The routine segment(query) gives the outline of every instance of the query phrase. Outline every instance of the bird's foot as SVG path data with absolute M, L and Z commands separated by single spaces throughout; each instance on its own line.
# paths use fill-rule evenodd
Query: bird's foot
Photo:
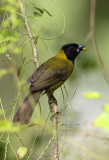
M 49 99 L 48 104 L 49 102 L 49 105 L 53 104 L 53 103 L 57 105 L 57 101 L 54 96 L 50 96 Z

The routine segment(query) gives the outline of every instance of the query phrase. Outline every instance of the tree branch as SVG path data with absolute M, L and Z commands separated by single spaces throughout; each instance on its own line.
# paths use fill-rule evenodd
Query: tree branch
M 35 42 L 34 43 L 34 39 L 30 28 L 29 24 L 25 15 L 24 7 L 22 3 L 22 0 L 18 0 L 20 4 L 20 8 L 21 12 L 24 16 L 25 18 L 24 17 L 25 25 L 26 29 L 29 37 L 30 38 L 30 42 L 33 49 L 34 61 L 35 64 L 38 68 L 39 64 L 38 59 L 38 54 Z
M 57 101 L 53 95 L 50 95 L 48 94 L 50 109 L 50 110 L 52 114 L 52 119 L 53 131 L 54 135 L 53 144 L 53 152 L 54 160 L 59 160 L 58 145 L 58 118 L 57 105 Z
M 53 132 L 55 136 L 53 142 L 53 152 L 54 160 L 59 160 L 58 146 L 58 117 L 57 108 L 57 104 L 53 102 L 53 103 L 50 104 L 50 109 L 53 116 L 52 117 L 53 131 Z
M 96 40 L 95 33 L 95 6 L 96 0 L 91 0 L 91 5 L 90 20 L 90 31 L 92 40 L 93 46 L 95 50 L 95 52 L 97 59 L 98 62 L 102 73 L 104 77 L 108 84 L 109 84 L 109 76 L 106 70 L 105 69 L 104 65 L 99 52 Z

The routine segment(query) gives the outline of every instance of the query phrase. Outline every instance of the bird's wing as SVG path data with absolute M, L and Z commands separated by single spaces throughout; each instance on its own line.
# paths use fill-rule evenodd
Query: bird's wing
M 45 68 L 43 63 L 42 65 L 39 66 L 32 75 L 28 78 L 27 82 L 30 83 L 32 83 L 38 80 L 42 74 L 46 71 L 46 66 Z
M 59 63 L 53 59 L 53 60 L 51 59 L 50 61 L 44 64 L 35 71 L 29 80 L 31 82 L 30 91 L 31 92 L 40 90 L 47 89 L 57 84 L 61 81 L 65 81 L 69 76 L 69 64 L 67 63 L 61 64 L 61 61 L 59 61 Z

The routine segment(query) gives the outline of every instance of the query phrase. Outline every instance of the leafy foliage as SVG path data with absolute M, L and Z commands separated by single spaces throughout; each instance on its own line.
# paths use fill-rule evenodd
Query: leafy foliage
M 101 127 L 109 131 L 109 104 L 106 104 L 104 107 L 104 112 L 100 114 L 96 120 L 94 122 L 95 125 L 99 127 Z
M 94 91 L 92 92 L 84 93 L 83 96 L 87 99 L 98 99 L 102 97 L 103 96 L 99 93 Z
M 6 120 L 0 120 L 0 132 L 9 132 L 13 133 L 16 132 L 21 131 L 21 127 L 19 126 L 12 126 L 12 123 L 10 121 Z
M 0 31 L 0 53 L 6 53 L 8 51 L 13 52 L 15 51 L 11 48 L 14 48 L 15 50 L 16 51 L 18 47 L 16 46 L 16 42 L 19 41 L 18 31 L 17 28 L 22 25 L 21 21 L 22 20 L 18 18 L 17 9 L 18 11 L 19 6 L 18 2 L 17 2 L 14 0 L 8 0 L 8 2 L 7 0 L 3 6 L 1 6 L 0 10 L 0 14 L 3 14 L 3 20 L 1 24 Z M 20 51 L 19 49 L 18 53 Z

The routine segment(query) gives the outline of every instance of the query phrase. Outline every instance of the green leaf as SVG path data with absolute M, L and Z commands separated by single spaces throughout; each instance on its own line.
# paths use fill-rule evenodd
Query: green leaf
M 19 40 L 18 34 L 17 31 L 15 31 L 11 34 L 12 38 L 11 36 L 10 41 L 15 42 Z
M 0 14 L 5 13 L 3 12 L 7 11 L 1 8 L 0 10 Z
M 35 7 L 33 7 L 37 10 L 38 10 L 42 15 L 44 11 L 42 9 Z
M 109 104 L 105 104 L 107 105 L 104 105 L 104 109 L 107 114 L 109 114 Z
M 37 12 L 33 12 L 34 17 L 41 17 L 43 15 Z
M 0 42 L 4 41 L 8 41 L 15 42 L 19 40 L 17 31 L 13 31 L 12 34 L 8 29 L 4 29 L 1 31 L 0 38 Z
M 19 27 L 21 26 L 23 22 L 19 19 L 15 21 L 12 25 L 12 29 L 13 31 L 16 27 L 20 26 Z
M 83 96 L 87 99 L 98 99 L 102 97 L 103 96 L 99 93 L 94 91 L 92 92 L 84 93 Z
M 23 157 L 25 156 L 27 152 L 27 148 L 25 147 L 19 147 L 17 151 L 17 155 L 19 159 L 25 158 Z
M 10 121 L 6 120 L 0 120 L 0 132 L 6 132 L 4 131 L 8 132 L 12 132 L 11 133 L 20 131 L 21 129 L 21 127 L 19 126 L 12 126 L 12 123 Z
M 49 12 L 45 9 L 42 10 L 45 11 L 48 15 L 52 17 L 53 16 L 49 13 L 51 12 Z
M 1 31 L 0 38 L 0 53 L 5 53 L 8 48 L 9 50 L 10 44 L 13 44 L 10 42 L 15 42 L 19 40 L 18 34 L 17 31 L 10 32 L 8 29 L 4 29 Z M 6 43 L 3 43 L 4 42 Z
M 1 42 L 0 43 L 0 54 L 3 53 L 5 53 L 8 47 L 8 43 L 9 45 L 10 41 L 3 41 Z
M 105 112 L 103 112 L 103 114 L 102 112 L 94 122 L 95 125 L 99 127 L 101 127 L 109 131 L 109 114 L 108 114 Z
M 94 123 L 95 125 L 103 128 L 107 130 L 109 130 L 109 104 L 105 104 L 107 105 L 104 105 L 104 112 L 99 115 L 97 119 L 96 119 Z

